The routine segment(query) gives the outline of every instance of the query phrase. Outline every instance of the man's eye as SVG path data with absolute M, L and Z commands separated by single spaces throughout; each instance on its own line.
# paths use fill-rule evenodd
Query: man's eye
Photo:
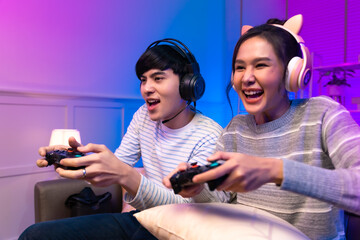
M 163 77 L 155 77 L 155 81 L 160 81 L 164 79 Z

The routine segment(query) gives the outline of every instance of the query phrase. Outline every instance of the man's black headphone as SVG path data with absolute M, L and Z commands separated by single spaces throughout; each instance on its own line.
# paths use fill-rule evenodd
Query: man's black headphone
M 205 89 L 205 82 L 203 78 L 200 73 L 200 68 L 194 56 L 185 44 L 184 44 L 178 40 L 170 38 L 166 38 L 161 40 L 156 41 L 148 46 L 147 50 L 158 45 L 168 45 L 173 46 L 174 51 L 175 50 L 187 60 L 190 67 L 191 67 L 192 73 L 185 74 L 180 81 L 179 90 L 181 98 L 189 102 L 195 102 L 203 96 Z

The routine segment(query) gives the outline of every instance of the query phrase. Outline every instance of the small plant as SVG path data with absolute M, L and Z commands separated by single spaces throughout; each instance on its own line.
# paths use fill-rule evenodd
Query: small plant
M 347 78 L 350 77 L 354 77 L 353 74 L 354 74 L 354 70 L 350 69 L 336 68 L 334 70 L 330 71 L 325 71 L 322 73 L 320 73 L 320 79 L 319 77 L 318 83 L 322 81 L 320 80 L 324 77 L 328 77 L 327 81 L 324 85 L 324 87 L 329 85 L 346 86 L 351 87 L 351 85 L 347 82 Z

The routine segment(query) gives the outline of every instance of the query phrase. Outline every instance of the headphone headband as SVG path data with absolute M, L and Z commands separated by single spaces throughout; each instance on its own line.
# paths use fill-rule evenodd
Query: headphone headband
M 291 59 L 286 67 L 286 71 L 285 86 L 287 90 L 292 92 L 296 92 L 300 89 L 304 89 L 309 83 L 311 78 L 312 72 L 312 59 L 310 53 L 308 49 L 305 45 L 304 41 L 298 34 L 302 26 L 303 18 L 301 14 L 299 14 L 292 17 L 286 21 L 283 25 L 275 24 L 269 24 L 282 29 L 291 34 L 297 42 L 299 44 L 302 55 L 302 57 L 296 56 Z M 243 25 L 241 31 L 241 35 L 245 34 L 249 29 L 254 28 L 248 25 Z
M 285 84 L 287 90 L 289 91 L 296 92 L 300 89 L 304 89 L 309 83 L 311 78 L 312 68 L 312 62 L 310 54 L 308 49 L 305 45 L 305 42 L 302 37 L 294 33 L 282 25 L 274 24 L 270 24 L 280 28 L 291 34 L 298 44 L 299 44 L 302 55 L 302 58 L 298 57 L 294 57 L 289 61 L 287 69 L 287 74 Z
M 199 73 L 200 71 L 199 65 L 196 60 L 194 56 L 186 45 L 180 41 L 176 39 L 170 38 L 164 38 L 166 39 L 159 40 L 154 42 L 148 46 L 147 50 L 160 44 L 162 45 L 162 43 L 168 43 L 172 46 L 176 48 L 178 50 L 177 52 L 181 54 L 183 57 L 187 59 L 189 64 L 191 64 L 193 72 L 195 73 Z
M 191 66 L 192 72 L 191 74 L 185 74 L 185 76 L 180 79 L 180 83 L 179 88 L 180 96 L 185 100 L 189 102 L 195 102 L 202 97 L 205 90 L 205 82 L 203 78 L 200 73 L 200 68 L 194 56 L 191 52 L 187 46 L 180 41 L 176 39 L 170 38 L 166 38 L 161 40 L 156 41 L 150 44 L 146 50 L 146 51 L 156 46 L 161 45 L 168 45 L 170 46 L 187 60 L 189 65 Z

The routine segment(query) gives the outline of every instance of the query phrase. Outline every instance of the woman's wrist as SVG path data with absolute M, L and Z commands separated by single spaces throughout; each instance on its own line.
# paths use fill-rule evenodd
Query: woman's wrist
M 273 159 L 272 170 L 272 182 L 279 186 L 282 184 L 283 178 L 283 161 L 280 159 Z

